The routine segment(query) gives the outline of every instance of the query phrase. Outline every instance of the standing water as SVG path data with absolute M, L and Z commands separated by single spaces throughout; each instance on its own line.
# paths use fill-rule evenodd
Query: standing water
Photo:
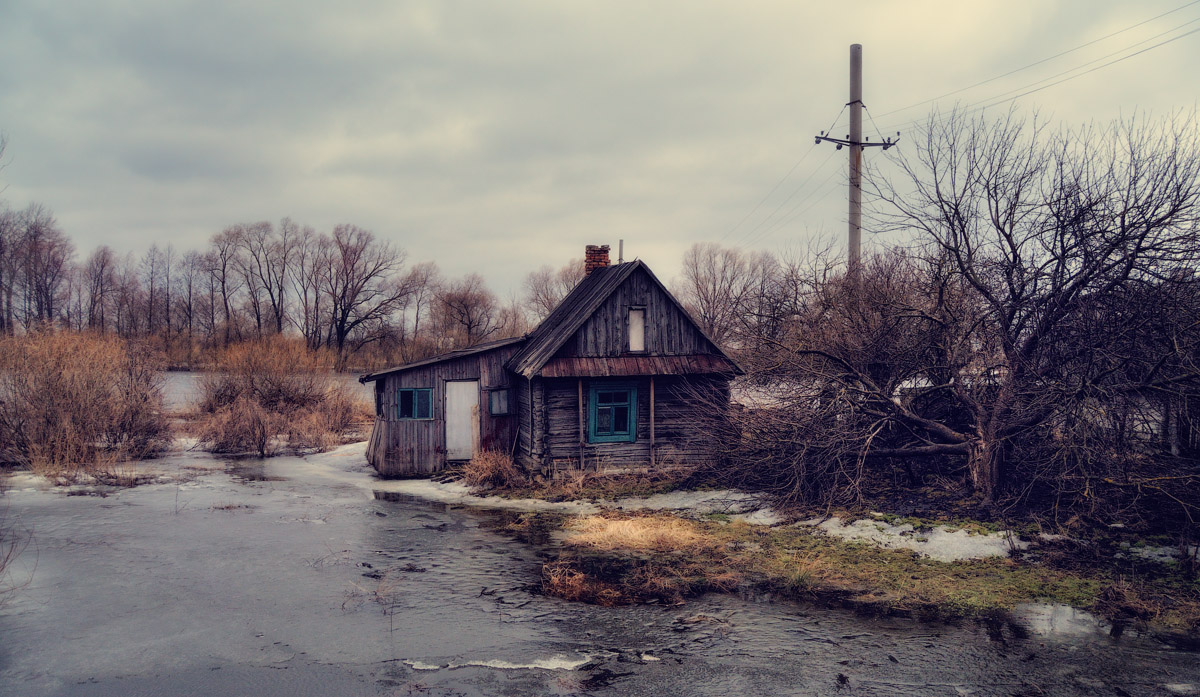
M 989 632 L 975 624 L 925 625 L 903 619 L 870 619 L 805 605 L 710 596 L 673 607 L 648 606 L 607 608 L 567 602 L 538 593 L 540 550 L 490 531 L 495 513 L 398 498 L 364 464 L 362 443 L 317 456 L 231 461 L 193 453 L 175 454 L 155 464 L 177 480 L 118 490 L 68 491 L 46 488 L 24 474 L 10 478 L 4 500 L 9 524 L 30 531 L 33 540 L 14 567 L 16 580 L 29 579 L 0 610 L 0 695 L 323 695 L 957 695 L 974 694 L 1121 695 L 1200 694 L 1200 660 L 1143 639 L 1112 640 L 1097 633 L 1041 636 Z

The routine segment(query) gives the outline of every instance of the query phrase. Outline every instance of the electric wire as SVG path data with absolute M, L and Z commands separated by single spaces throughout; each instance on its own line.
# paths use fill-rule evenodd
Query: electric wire
M 827 192 L 829 183 L 839 174 L 841 170 L 832 170 L 821 183 L 809 190 L 809 192 L 799 200 L 782 216 L 769 227 L 757 234 L 752 234 L 742 243 L 746 246 L 757 244 L 784 227 L 800 215 L 806 212 L 823 200 L 823 195 Z M 835 149 L 821 165 L 825 165 L 836 151 Z M 811 201 L 811 204 L 801 210 L 797 210 L 802 206 Z
M 1077 72 L 1090 65 L 1113 57 L 1153 40 L 1179 30 L 1200 20 L 1200 16 L 1160 33 L 1048 77 L 1040 79 L 989 97 L 955 110 L 958 115 L 973 113 L 1006 103 L 1048 88 L 1067 82 L 1194 34 L 1200 29 L 1194 29 L 1082 72 Z M 926 122 L 924 117 L 902 122 L 896 122 L 888 126 L 888 130 L 899 130 Z M 1071 73 L 1078 73 L 1039 87 L 1035 86 Z M 936 123 L 950 116 L 935 118 L 930 121 Z M 1014 96 L 1005 98 L 1015 92 L 1020 92 Z
M 738 244 L 746 244 L 746 241 L 754 237 L 757 232 L 772 221 L 782 208 L 790 202 L 796 195 L 815 175 L 821 171 L 824 166 L 833 156 L 837 150 L 831 150 L 829 155 L 816 166 L 802 182 L 781 202 L 776 207 L 767 217 L 759 221 L 756 225 L 741 236 Z
M 952 95 L 960 93 L 1009 76 L 1074 52 L 1131 30 L 1166 16 L 1200 3 L 1200 0 L 1192 0 L 1192 1 L 1168 11 L 1093 40 L 1087 42 L 1053 55 L 962 88 L 950 91 L 941 95 L 882 113 L 880 118 L 938 101 Z
M 815 142 L 809 148 L 789 170 L 761 200 L 732 228 L 721 237 L 719 242 L 723 242 L 736 232 L 779 188 L 792 174 L 816 147 L 819 143 Z M 832 131 L 846 110 L 847 103 L 832 122 L 827 133 Z M 795 194 L 794 190 L 780 207 L 785 204 Z M 814 175 L 810 175 L 800 186 L 807 182 Z M 747 235 L 753 234 L 757 227 L 750 231 Z M 769 220 L 771 216 L 766 219 Z

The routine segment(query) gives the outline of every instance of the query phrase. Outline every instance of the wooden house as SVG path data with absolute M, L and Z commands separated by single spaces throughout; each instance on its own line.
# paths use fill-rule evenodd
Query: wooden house
M 693 463 L 713 457 L 708 418 L 719 418 L 710 405 L 728 400 L 730 378 L 742 372 L 701 330 L 686 311 L 641 260 L 609 266 L 607 246 L 588 246 L 585 279 L 527 336 L 487 343 L 360 377 L 361 382 L 375 382 L 376 417 L 366 458 L 383 476 L 417 476 L 432 473 L 487 449 L 508 452 L 524 470 L 551 476 L 568 469 L 630 469 Z

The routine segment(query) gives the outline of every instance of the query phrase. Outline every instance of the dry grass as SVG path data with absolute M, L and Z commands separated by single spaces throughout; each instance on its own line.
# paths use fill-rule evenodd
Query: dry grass
M 159 380 L 159 360 L 145 349 L 110 336 L 48 331 L 0 340 L 0 462 L 25 466 L 42 475 L 71 478 L 79 473 L 106 467 L 118 461 L 153 456 L 169 443 L 169 429 L 162 412 L 162 398 Z
M 568 545 L 606 551 L 623 550 L 661 552 L 693 550 L 706 545 L 709 540 L 699 529 L 695 523 L 672 516 L 660 515 L 629 518 L 618 518 L 599 516 L 590 516 L 576 520 L 567 527 L 574 531 L 564 542 Z
M 274 337 L 256 342 L 248 342 L 231 347 L 219 355 L 212 373 L 202 381 L 197 434 L 202 445 L 217 453 L 253 453 L 265 457 L 284 451 L 327 450 L 344 442 L 374 417 L 370 405 L 354 399 L 334 376 L 332 358 L 324 353 L 309 351 L 300 341 L 283 337 Z
M 499 451 L 485 451 L 472 458 L 462 470 L 463 480 L 470 486 L 486 489 L 511 488 L 524 485 L 526 481 L 524 474 L 515 464 L 509 454 Z

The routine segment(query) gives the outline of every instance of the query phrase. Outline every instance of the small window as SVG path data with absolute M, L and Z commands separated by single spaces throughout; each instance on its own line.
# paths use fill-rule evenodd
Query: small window
M 621 386 L 592 387 L 589 392 L 589 442 L 595 443 L 612 442 L 636 442 L 637 394 L 635 388 Z
M 489 410 L 491 415 L 509 415 L 509 391 L 506 389 L 497 389 L 490 392 L 489 403 Z
M 645 308 L 630 308 L 628 315 L 628 325 L 629 351 L 634 352 L 640 352 L 645 351 Z
M 407 419 L 432 419 L 432 390 L 428 388 L 421 389 L 399 389 L 397 397 L 397 418 L 402 420 Z

